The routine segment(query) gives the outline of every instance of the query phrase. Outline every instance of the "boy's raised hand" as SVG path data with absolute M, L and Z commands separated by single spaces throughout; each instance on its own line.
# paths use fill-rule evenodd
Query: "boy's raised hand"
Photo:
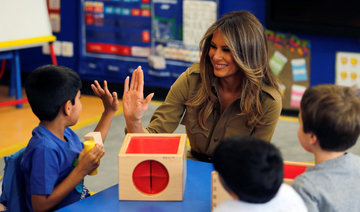
M 119 107 L 119 103 L 117 93 L 113 91 L 112 95 L 108 89 L 107 82 L 108 81 L 104 80 L 104 88 L 102 88 L 97 80 L 95 80 L 93 85 L 92 83 L 91 86 L 91 87 L 93 91 L 97 96 L 101 98 L 104 106 L 104 110 L 107 111 L 112 111 L 116 112 L 117 111 Z
M 77 165 L 78 167 L 84 175 L 84 176 L 90 173 L 97 168 L 100 164 L 100 159 L 104 156 L 105 152 L 104 147 L 103 145 L 96 144 L 95 147 L 90 150 L 86 153 L 85 152 L 85 147 L 79 155 L 79 157 Z
M 124 116 L 126 121 L 128 132 L 137 132 L 136 128 L 142 131 L 142 126 L 134 126 L 141 122 L 141 119 L 147 110 L 150 102 L 154 94 L 154 93 L 149 94 L 145 99 L 143 95 L 144 81 L 143 72 L 140 65 L 132 74 L 131 82 L 129 86 L 130 79 L 127 77 L 124 84 L 123 103 Z

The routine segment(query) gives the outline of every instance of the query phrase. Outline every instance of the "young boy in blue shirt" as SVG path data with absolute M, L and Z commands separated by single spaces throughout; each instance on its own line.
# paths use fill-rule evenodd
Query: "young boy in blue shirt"
M 311 212 L 322 211 L 360 211 L 360 202 L 355 194 L 360 193 L 360 156 L 345 152 L 355 144 L 359 136 L 360 130 L 360 97 L 357 96 L 357 91 L 353 88 L 334 85 L 318 85 L 308 88 L 301 99 L 299 118 L 300 125 L 298 131 L 298 138 L 303 148 L 314 155 L 315 163 L 315 167 L 309 167 L 303 174 L 294 179 L 292 186 L 298 192 Z
M 83 150 L 83 145 L 74 131 L 68 127 L 77 124 L 82 108 L 80 96 L 81 81 L 77 73 L 66 67 L 50 65 L 46 65 L 36 69 L 28 77 L 25 86 L 27 97 L 33 112 L 39 119 L 41 123 L 32 131 L 32 136 L 24 153 L 21 163 L 21 168 L 24 174 L 26 191 L 26 200 L 27 208 L 31 211 L 44 211 L 55 210 L 89 196 L 89 192 L 83 185 L 83 181 L 84 177 L 98 167 L 100 163 L 100 158 L 105 154 L 103 145 L 97 145 L 86 154 Z M 105 80 L 103 89 L 96 80 L 91 86 L 95 94 L 102 99 L 104 110 L 100 121 L 94 131 L 100 131 L 104 142 L 112 120 L 119 106 L 116 92 L 110 93 L 107 87 L 107 83 Z M 73 164 L 78 157 L 77 165 Z

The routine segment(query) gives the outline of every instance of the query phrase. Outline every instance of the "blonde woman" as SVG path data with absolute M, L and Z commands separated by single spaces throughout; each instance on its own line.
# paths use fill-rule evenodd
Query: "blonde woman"
M 164 102 L 154 113 L 148 126 L 143 128 L 141 120 L 154 94 L 149 94 L 144 100 L 143 93 L 143 73 L 140 67 L 133 72 L 131 83 L 129 77 L 125 79 L 123 99 L 124 116 L 126 121 L 127 132 L 138 133 L 142 132 L 157 133 L 172 133 L 180 124 L 184 124 L 191 146 L 191 155 L 201 161 L 210 161 L 215 148 L 223 138 L 235 135 L 250 135 L 270 142 L 282 109 L 281 98 L 276 81 L 269 67 L 267 44 L 263 27 L 254 15 L 246 11 L 235 11 L 228 13 L 217 21 L 208 29 L 200 43 L 201 54 L 200 63 L 195 63 L 182 74 L 171 87 L 169 92 Z

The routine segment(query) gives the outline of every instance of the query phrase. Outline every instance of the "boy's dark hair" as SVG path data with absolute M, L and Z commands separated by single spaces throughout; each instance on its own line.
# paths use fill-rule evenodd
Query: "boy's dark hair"
M 301 101 L 301 115 L 303 126 L 303 130 L 306 134 L 310 132 L 316 135 L 322 149 L 332 151 L 344 151 L 354 145 L 358 138 L 360 131 L 360 99 L 357 95 L 358 93 L 356 89 L 348 87 L 328 84 L 324 84 L 311 87 L 306 90 Z
M 283 181 L 283 162 L 280 151 L 273 145 L 257 138 L 246 136 L 236 136 L 226 138 L 218 145 L 213 154 L 213 162 L 215 170 L 217 171 L 222 178 L 225 186 L 237 195 L 240 200 L 252 203 L 265 203 L 272 199 L 278 191 Z
M 26 79 L 25 88 L 26 94 L 32 110 L 35 115 L 42 121 L 51 121 L 55 119 L 61 107 L 66 101 L 71 100 L 72 104 L 76 103 L 75 102 L 75 97 L 77 93 L 81 88 L 82 85 L 81 80 L 77 73 L 69 68 L 62 66 L 50 65 L 47 65 L 36 68 Z

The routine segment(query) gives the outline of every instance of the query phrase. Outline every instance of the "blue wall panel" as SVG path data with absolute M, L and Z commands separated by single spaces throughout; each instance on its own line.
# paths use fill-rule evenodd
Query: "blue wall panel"
M 314 85 L 324 83 L 335 83 L 335 55 L 337 51 L 360 52 L 360 44 L 359 39 L 351 38 L 342 38 L 316 35 L 296 34 L 300 39 L 306 39 L 311 41 L 311 68 L 310 85 Z M 70 41 L 74 43 L 74 57 L 72 58 L 58 57 L 58 64 L 68 66 L 76 70 L 78 66 L 78 50 L 79 46 L 78 41 L 79 5 L 79 1 L 61 1 L 61 33 L 55 34 L 60 41 Z M 221 16 L 226 13 L 233 10 L 248 10 L 255 14 L 261 22 L 265 25 L 265 16 L 266 0 L 219 0 L 219 15 Z M 22 71 L 28 72 L 40 65 L 51 63 L 50 57 L 47 55 L 42 55 L 40 48 L 32 48 L 30 49 L 22 50 L 20 55 Z
M 296 34 L 300 39 L 310 40 L 311 44 L 311 64 L 310 66 L 311 68 L 310 85 L 322 84 L 327 83 L 335 83 L 335 57 L 337 51 L 360 52 L 360 40 L 353 38 L 344 38 L 325 36 L 316 35 Z M 234 0 L 230 1 L 220 1 L 220 16 L 230 11 L 235 10 L 248 10 L 252 12 L 263 24 L 265 27 L 266 4 L 266 0 L 247 0 L 239 1 Z

